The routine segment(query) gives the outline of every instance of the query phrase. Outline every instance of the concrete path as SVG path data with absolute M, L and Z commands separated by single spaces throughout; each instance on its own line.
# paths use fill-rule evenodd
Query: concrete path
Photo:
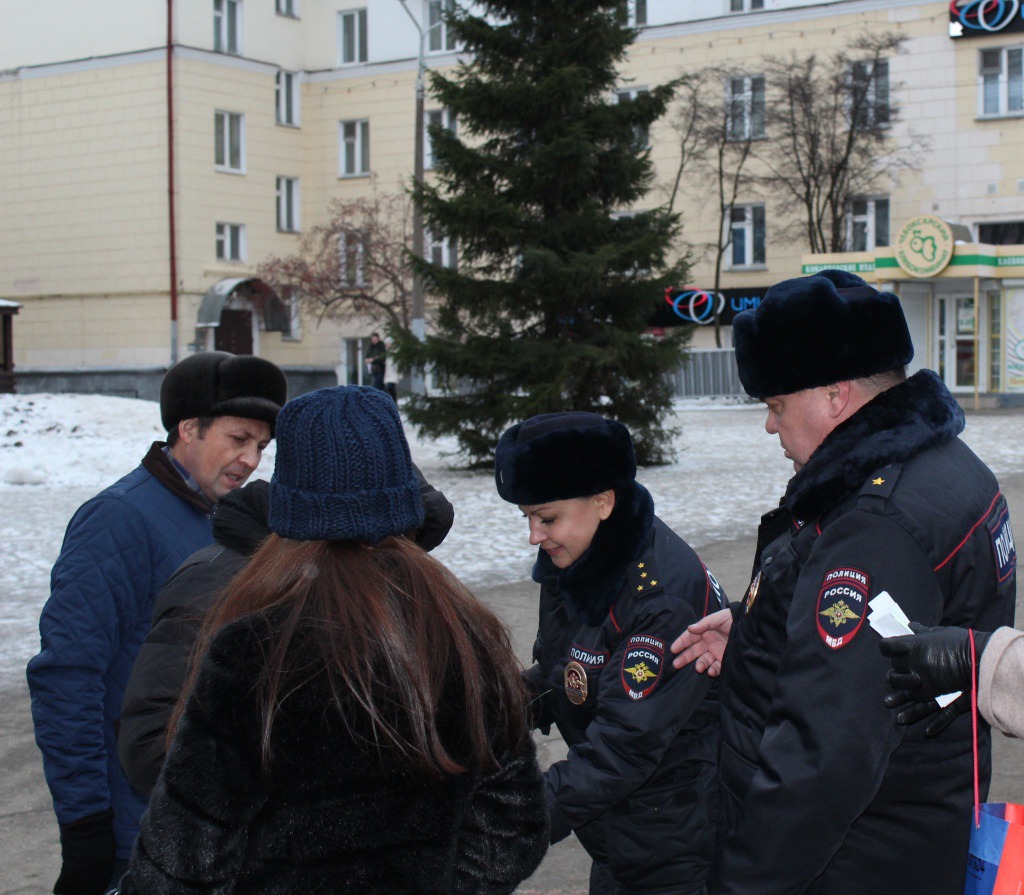
M 0 691 L 0 895 L 46 895 L 59 873 L 59 848 L 56 825 L 33 738 L 27 686 L 20 684 Z M 551 849 L 538 871 L 518 889 L 521 895 L 586 895 L 589 861 L 573 837 Z M 509 625 L 519 657 L 526 663 L 536 628 L 536 585 L 530 581 L 476 590 L 479 597 L 496 611 Z M 684 531 L 698 546 L 698 552 L 732 598 L 738 599 L 746 589 L 753 552 L 753 531 L 748 537 L 703 544 Z M 995 770 L 990 800 L 1024 802 L 1024 743 L 995 734 L 994 760 Z M 1019 530 L 1024 518 L 1024 475 L 1005 478 L 1001 481 Z M 564 744 L 554 736 L 540 739 L 541 760 L 546 764 L 565 756 Z M 1018 596 L 1018 620 L 1024 620 L 1024 582 Z

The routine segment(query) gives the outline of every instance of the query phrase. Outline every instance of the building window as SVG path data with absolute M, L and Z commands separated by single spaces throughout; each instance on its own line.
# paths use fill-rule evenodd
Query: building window
M 243 261 L 245 256 L 245 228 L 243 224 L 216 223 L 216 256 L 217 260 L 236 261 Z
M 293 72 L 278 71 L 275 80 L 275 92 L 276 120 L 277 124 L 299 126 L 299 75 Z
M 369 123 L 366 119 L 356 121 L 345 121 L 340 123 L 340 177 L 362 176 L 369 173 Z
M 367 62 L 367 9 L 359 9 L 346 11 L 339 13 L 339 63 L 343 65 Z
M 275 0 L 275 9 L 277 14 L 294 18 L 299 18 L 298 0 Z
M 726 120 L 727 140 L 738 141 L 765 137 L 765 80 L 763 76 L 730 77 L 726 83 L 726 101 L 727 113 Z
M 890 120 L 889 109 L 889 66 L 887 60 L 877 60 L 874 64 L 867 62 L 855 62 L 851 69 L 851 84 L 850 107 L 851 126 L 860 130 L 868 130 L 887 126 Z
M 299 219 L 299 178 L 283 177 L 278 176 L 276 182 L 277 230 L 283 232 L 298 232 L 300 228 Z
M 729 12 L 744 12 L 760 10 L 764 9 L 764 0 L 729 0 Z
M 241 27 L 241 0 L 213 0 L 214 51 L 237 55 L 241 53 L 240 33 Z
M 302 339 L 301 320 L 301 310 L 300 291 L 296 285 L 285 285 L 279 288 L 279 293 L 287 319 L 287 327 L 282 332 L 282 340 L 289 341 L 298 341 Z
M 978 241 L 985 244 L 994 245 L 1017 245 L 1024 244 L 1024 220 L 978 224 Z
M 636 89 L 620 90 L 615 93 L 615 99 L 616 103 L 627 102 L 635 99 L 640 96 L 648 93 L 648 88 L 634 88 Z M 641 150 L 650 146 L 649 130 L 646 126 L 638 125 L 634 127 L 634 141 L 637 148 Z
M 733 206 L 730 211 L 731 267 L 747 267 L 765 264 L 765 209 L 763 205 Z
M 428 231 L 425 235 L 426 255 L 427 259 L 435 265 L 457 270 L 458 266 L 457 242 L 450 238 L 434 238 Z
M 434 166 L 431 135 L 429 130 L 432 125 L 447 129 L 453 134 L 457 133 L 457 121 L 455 113 L 447 109 L 441 110 L 432 110 L 425 113 L 424 156 L 424 169 L 431 170 Z
M 855 198 L 850 203 L 847 215 L 847 251 L 872 251 L 877 247 L 889 245 L 889 198 Z
M 242 114 L 223 111 L 215 111 L 215 164 L 219 170 L 237 173 L 244 173 L 244 118 Z
M 1024 111 L 1024 67 L 1022 61 L 1024 50 L 1017 48 L 1001 48 L 981 50 L 979 56 L 979 65 L 980 115 L 1002 115 L 1019 114 Z
M 637 27 L 647 25 L 647 0 L 621 0 L 620 13 L 624 16 L 625 22 L 629 27 Z
M 454 9 L 454 0 L 427 0 L 428 44 L 429 51 L 433 52 L 448 51 L 456 49 L 456 43 L 445 19 L 445 15 Z
M 365 269 L 365 234 L 357 230 L 339 232 L 338 239 L 339 279 L 342 288 L 361 288 L 368 285 Z

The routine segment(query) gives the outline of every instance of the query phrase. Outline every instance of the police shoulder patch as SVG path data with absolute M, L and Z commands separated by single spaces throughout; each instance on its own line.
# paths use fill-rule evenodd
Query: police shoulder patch
M 1005 581 L 1014 573 L 1016 565 L 1016 553 L 1012 529 L 1010 523 L 1008 508 L 1003 501 L 997 508 L 988 521 L 988 528 L 993 548 L 996 570 L 997 582 L 1001 583 Z
M 658 683 L 664 663 L 665 643 L 661 639 L 647 635 L 632 635 L 627 642 L 621 665 L 620 678 L 625 692 L 630 699 L 639 700 L 648 696 Z
M 848 567 L 831 569 L 824 576 L 816 607 L 816 627 L 822 640 L 831 650 L 837 650 L 851 642 L 863 623 L 870 586 L 870 579 L 866 572 Z

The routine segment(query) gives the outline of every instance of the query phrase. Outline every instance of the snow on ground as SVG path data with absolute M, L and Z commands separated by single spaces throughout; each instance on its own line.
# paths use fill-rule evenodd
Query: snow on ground
M 82 502 L 135 467 L 153 440 L 163 439 L 157 405 L 151 402 L 97 395 L 0 395 L 0 533 L 6 556 L 0 576 L 0 688 L 23 678 L 25 662 L 38 650 L 37 619 L 48 592 L 48 577 L 69 518 Z M 792 471 L 773 437 L 765 433 L 762 405 L 699 401 L 678 402 L 670 425 L 680 430 L 675 440 L 677 460 L 669 466 L 642 469 L 637 477 L 653 493 L 658 514 L 698 550 L 702 544 L 752 533 L 761 514 L 776 504 Z M 452 469 L 455 439 L 427 440 L 408 430 L 412 454 L 429 481 L 445 493 L 456 509 L 455 526 L 435 554 L 472 587 L 523 580 L 529 576 L 535 553 L 528 545 L 526 525 L 517 508 L 498 499 L 491 473 Z M 1024 471 L 1024 413 L 970 414 L 964 440 L 1001 476 Z M 274 446 L 272 442 L 256 475 L 268 479 L 273 471 Z

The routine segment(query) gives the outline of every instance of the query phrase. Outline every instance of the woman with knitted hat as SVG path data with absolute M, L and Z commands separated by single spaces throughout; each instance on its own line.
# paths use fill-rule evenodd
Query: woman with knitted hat
M 288 402 L 277 419 L 277 461 L 270 489 L 270 536 L 213 609 L 168 757 L 154 792 L 121 892 L 182 893 L 510 893 L 538 864 L 548 844 L 543 785 L 524 716 L 526 697 L 505 629 L 446 569 L 404 536 L 424 519 L 419 487 L 395 405 L 384 392 L 364 387 L 321 389 Z
M 505 431 L 496 448 L 495 479 L 501 498 L 519 505 L 529 523 L 530 544 L 539 548 L 533 576 L 540 585 L 540 627 L 534 647 L 534 666 L 524 674 L 533 699 L 533 725 L 546 730 L 554 723 L 570 748 L 567 758 L 552 765 L 545 775 L 552 844 L 574 832 L 593 859 L 590 895 L 703 893 L 712 854 L 716 810 L 717 696 L 708 679 L 691 669 L 676 671 L 665 651 L 684 619 L 696 620 L 726 605 L 725 594 L 691 548 L 655 516 L 651 494 L 635 481 L 636 461 L 627 427 L 593 413 L 570 412 L 538 415 Z

